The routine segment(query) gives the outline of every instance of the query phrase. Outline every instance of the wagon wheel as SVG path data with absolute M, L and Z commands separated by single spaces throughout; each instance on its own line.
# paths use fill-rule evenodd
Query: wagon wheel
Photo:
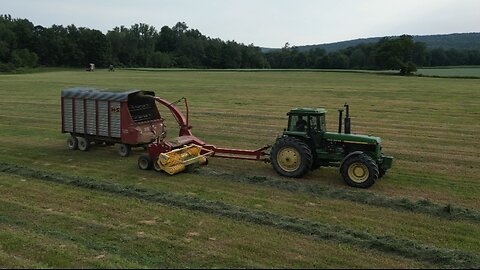
M 148 154 L 144 154 L 140 156 L 138 160 L 138 167 L 143 170 L 148 170 L 152 169 L 153 165 L 153 163 Z
M 159 164 L 158 163 L 158 158 L 155 158 L 153 161 L 153 169 L 157 172 L 161 172 L 162 170 Z
M 123 157 L 128 157 L 130 155 L 131 151 L 131 146 L 126 144 L 119 144 L 118 151 L 119 155 Z
M 89 140 L 83 137 L 78 137 L 78 149 L 82 151 L 88 151 L 90 147 L 90 143 Z
M 74 136 L 70 136 L 67 140 L 67 145 L 68 149 L 73 150 L 77 150 L 78 148 L 78 139 Z

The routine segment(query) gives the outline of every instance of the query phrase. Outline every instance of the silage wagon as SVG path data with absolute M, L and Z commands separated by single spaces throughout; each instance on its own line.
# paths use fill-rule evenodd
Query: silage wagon
M 126 92 L 106 92 L 88 88 L 77 87 L 68 89 L 62 91 L 61 96 L 62 120 L 62 132 L 71 134 L 67 141 L 68 147 L 73 150 L 78 149 L 84 151 L 89 150 L 91 144 L 106 144 L 108 145 L 119 144 L 118 151 L 121 156 L 125 157 L 129 155 L 131 151 L 131 147 L 143 146 L 144 147 L 165 134 L 164 125 L 154 101 L 151 97 L 155 96 L 155 92 L 135 90 Z

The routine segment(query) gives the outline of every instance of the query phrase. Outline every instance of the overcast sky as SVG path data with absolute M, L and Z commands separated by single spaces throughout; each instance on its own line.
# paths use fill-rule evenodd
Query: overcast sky
M 153 26 L 158 30 L 165 25 L 172 27 L 177 21 L 185 22 L 190 28 L 197 29 L 203 34 L 211 37 L 264 47 L 281 47 L 287 42 L 295 46 L 327 43 L 361 38 L 407 34 L 420 35 L 471 32 L 480 32 L 480 0 L 323 0 L 148 0 L 0 0 L 0 14 L 9 14 L 16 18 L 27 18 L 35 24 L 49 27 L 54 24 L 65 26 L 71 24 L 100 30 L 105 33 L 113 27 L 123 25 L 128 27 L 136 23 L 145 23 Z

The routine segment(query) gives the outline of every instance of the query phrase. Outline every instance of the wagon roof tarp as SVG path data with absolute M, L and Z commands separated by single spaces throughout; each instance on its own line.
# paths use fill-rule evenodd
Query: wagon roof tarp
M 129 96 L 136 93 L 142 93 L 148 95 L 155 96 L 155 93 L 151 91 L 133 90 L 128 91 L 124 92 L 109 92 L 91 88 L 76 87 L 72 88 L 66 89 L 62 91 L 62 97 L 68 98 L 91 99 L 95 100 L 116 101 L 127 101 Z

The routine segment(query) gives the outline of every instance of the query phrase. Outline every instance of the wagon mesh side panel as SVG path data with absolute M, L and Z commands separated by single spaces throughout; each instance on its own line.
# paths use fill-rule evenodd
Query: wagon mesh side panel
M 121 129 L 120 110 L 120 102 L 111 102 L 110 105 L 110 125 L 111 137 L 121 138 L 120 137 L 121 133 Z
M 87 119 L 87 133 L 90 135 L 96 135 L 97 130 L 96 129 L 96 107 L 95 100 L 88 100 L 86 101 Z
M 72 107 L 72 99 L 68 98 L 64 98 L 63 101 L 63 122 L 64 130 L 62 131 L 69 132 L 73 132 L 73 126 Z
M 82 99 L 75 99 L 75 132 L 80 134 L 84 134 L 85 133 L 84 124 L 84 100 Z
M 108 124 L 109 126 L 108 119 L 108 110 L 109 110 L 107 101 L 98 101 L 98 123 L 99 135 L 102 136 L 109 136 L 108 129 Z

